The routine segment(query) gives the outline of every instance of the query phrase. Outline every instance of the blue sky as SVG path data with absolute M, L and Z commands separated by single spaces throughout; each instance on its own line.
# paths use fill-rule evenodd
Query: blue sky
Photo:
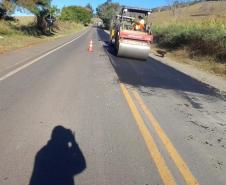
M 121 4 L 121 5 L 125 5 L 134 6 L 145 8 L 152 8 L 160 6 L 167 4 L 167 0 L 157 0 L 153 1 L 149 0 L 113 0 L 113 2 L 117 2 Z M 74 5 L 84 6 L 88 4 L 89 2 L 93 7 L 95 10 L 97 6 L 105 2 L 107 0 L 52 0 L 52 4 L 55 5 L 57 5 L 58 8 L 62 8 L 63 6 Z M 22 15 L 29 15 L 28 13 L 22 12 L 24 13 L 18 12 L 16 12 L 16 14 L 17 16 Z
M 157 0 L 153 1 L 149 0 L 120 0 L 122 1 L 113 0 L 113 2 L 117 2 L 123 5 L 136 6 L 146 8 L 152 8 L 166 4 L 167 1 L 165 0 Z M 89 3 L 95 8 L 99 5 L 105 2 L 107 0 L 53 0 L 52 3 L 52 4 L 56 5 L 61 8 L 62 7 L 65 5 L 77 5 L 84 6 Z

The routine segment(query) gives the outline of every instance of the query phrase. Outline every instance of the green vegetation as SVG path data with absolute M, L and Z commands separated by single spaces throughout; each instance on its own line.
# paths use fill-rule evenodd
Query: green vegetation
M 85 7 L 72 6 L 63 8 L 62 12 L 55 6 L 51 6 L 51 0 L 2 0 L 0 3 L 0 53 L 23 47 L 25 47 L 48 40 L 50 40 L 70 34 L 81 30 L 90 23 L 93 15 L 93 10 L 91 5 L 89 4 Z M 12 14 L 16 9 L 22 11 L 27 11 L 33 14 L 35 16 L 25 17 L 11 17 Z
M 158 26 L 154 27 L 153 31 L 157 37 L 157 42 L 159 46 L 166 48 L 173 49 L 177 49 L 182 47 L 186 47 L 189 51 L 192 57 L 195 56 L 209 56 L 214 58 L 218 62 L 226 62 L 226 21 L 218 21 L 206 21 L 198 23 L 184 24 L 179 23 L 177 24 L 172 24 L 164 27 Z
M 106 2 L 98 6 L 96 10 L 97 11 L 97 15 L 103 20 L 103 24 L 104 23 L 106 28 L 108 29 L 110 26 L 111 21 L 114 16 L 117 15 L 120 8 L 120 5 L 117 3 L 112 3 L 112 1 L 111 0 L 107 0 Z
M 68 6 L 63 8 L 61 13 L 60 20 L 65 21 L 69 21 L 80 22 L 84 24 L 84 25 L 88 25 L 91 21 L 92 15 L 92 9 L 88 8 L 81 7 L 77 6 Z
M 15 11 L 16 7 L 21 9 L 21 11 L 24 10 L 26 10 L 30 12 L 36 16 L 36 27 L 44 34 L 50 34 L 51 32 L 51 28 L 55 19 L 53 16 L 54 14 L 58 12 L 58 10 L 55 6 L 51 6 L 51 0 L 9 0 L 2 0 L 0 4 L 0 19 L 8 20 L 12 20 L 15 21 L 14 18 L 9 16 L 9 14 Z
M 153 26 L 152 30 L 155 36 L 157 46 L 163 49 L 166 49 L 170 53 L 174 53 L 176 57 L 179 51 L 180 55 L 184 52 L 184 58 L 188 57 L 197 61 L 202 61 L 202 69 L 205 63 L 206 66 L 205 69 L 221 74 L 226 74 L 226 19 L 225 21 L 226 14 L 225 10 L 226 2 L 202 2 L 187 7 L 177 8 L 174 13 L 169 10 L 160 12 L 156 12 L 152 14 Z M 212 69 L 214 68 L 218 70 Z M 181 55 L 180 58 L 181 61 Z
M 0 53 L 2 53 L 16 49 L 20 48 L 29 47 L 35 44 L 53 40 L 57 38 L 63 37 L 72 34 L 81 30 L 84 29 L 84 25 L 80 23 L 71 22 L 65 21 L 57 21 L 56 23 L 57 27 L 54 27 L 54 32 L 51 36 L 47 35 L 43 35 L 40 31 L 33 26 L 33 23 L 34 17 L 26 17 L 18 18 L 17 16 L 18 21 L 16 22 L 0 21 Z

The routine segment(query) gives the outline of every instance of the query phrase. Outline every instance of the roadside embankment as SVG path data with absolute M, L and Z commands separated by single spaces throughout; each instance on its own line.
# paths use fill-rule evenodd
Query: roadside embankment
M 177 8 L 173 11 L 166 11 L 153 13 L 153 31 L 155 35 L 156 40 L 156 51 L 161 50 L 158 52 L 163 53 L 162 56 L 165 56 L 179 62 L 180 63 L 184 63 L 192 65 L 195 68 L 218 75 L 226 79 L 226 39 L 225 35 L 226 31 L 226 16 L 225 12 L 226 2 L 203 2 L 181 8 Z
M 69 35 L 73 34 L 80 31 L 85 28 L 82 24 L 73 22 L 57 21 L 57 22 L 52 31 L 52 34 L 48 35 L 44 35 L 35 27 L 34 22 L 34 18 L 32 17 L 21 17 L 15 22 L 0 21 L 0 54 L 22 48 L 30 47 L 36 44 L 46 42 Z
M 184 58 L 188 58 L 192 59 L 196 61 L 200 61 L 200 65 L 195 65 L 208 71 L 213 72 L 220 75 L 226 76 L 226 39 L 225 35 L 226 31 L 226 22 L 222 21 L 211 21 L 213 22 L 208 22 L 185 24 L 175 24 L 169 25 L 165 27 L 158 26 L 154 28 L 154 32 L 156 36 L 156 40 L 157 46 L 169 52 L 174 59 L 178 59 L 180 60 Z

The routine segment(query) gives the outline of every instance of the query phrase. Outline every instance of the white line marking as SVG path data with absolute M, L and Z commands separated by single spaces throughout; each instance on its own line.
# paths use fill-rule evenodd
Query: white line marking
M 5 75 L 1 77 L 0 78 L 0 82 L 1 82 L 11 76 L 22 70 L 35 63 L 49 55 L 53 53 L 67 45 L 82 37 L 84 35 L 89 31 L 89 29 L 87 30 L 81 35 L 75 38 L 70 41 L 63 44 L 64 45 L 59 46 L 56 48 L 44 54 L 33 60 L 32 60 L 29 62 L 14 70 L 13 70 Z

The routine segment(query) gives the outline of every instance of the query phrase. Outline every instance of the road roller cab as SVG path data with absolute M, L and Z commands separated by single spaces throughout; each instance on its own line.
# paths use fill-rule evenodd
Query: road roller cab
M 150 17 L 151 11 L 146 9 L 139 8 L 127 7 L 123 6 L 121 10 L 120 15 L 116 16 L 112 23 L 110 31 L 110 42 L 114 44 L 115 47 L 117 52 L 117 56 L 133 58 L 146 60 L 148 58 L 150 50 L 150 46 L 153 41 L 153 36 L 151 30 L 151 26 Z

